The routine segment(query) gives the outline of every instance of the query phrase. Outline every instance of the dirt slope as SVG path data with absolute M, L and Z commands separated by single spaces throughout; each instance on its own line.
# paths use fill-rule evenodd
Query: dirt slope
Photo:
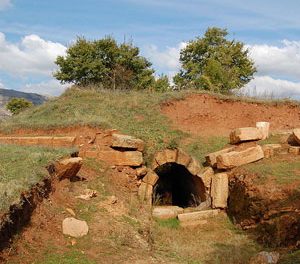
M 300 107 L 291 104 L 279 105 L 263 104 L 229 100 L 230 99 L 220 99 L 210 95 L 202 94 L 193 94 L 182 100 L 172 101 L 167 103 L 162 106 L 162 112 L 173 121 L 174 126 L 179 129 L 200 136 L 227 136 L 232 129 L 239 127 L 254 126 L 256 121 L 266 121 L 271 122 L 271 130 L 273 131 L 291 129 L 295 127 L 300 127 Z

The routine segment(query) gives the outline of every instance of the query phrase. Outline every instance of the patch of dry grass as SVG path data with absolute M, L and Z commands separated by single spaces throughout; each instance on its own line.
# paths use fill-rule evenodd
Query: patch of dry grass
M 172 228 L 157 223 L 153 228 L 153 235 L 155 252 L 160 255 L 172 259 L 173 263 L 187 263 L 230 264 L 246 264 L 250 257 L 259 251 L 260 247 L 250 238 L 244 233 L 236 229 L 233 225 L 224 215 L 221 215 L 209 220 L 205 225 L 193 228 Z

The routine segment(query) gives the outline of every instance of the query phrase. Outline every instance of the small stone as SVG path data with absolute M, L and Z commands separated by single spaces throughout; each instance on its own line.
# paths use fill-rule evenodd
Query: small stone
M 77 238 L 80 237 L 87 235 L 89 229 L 87 224 L 86 221 L 82 221 L 71 217 L 69 218 L 65 218 L 62 223 L 62 226 L 63 234 L 66 235 Z
M 148 170 L 147 167 L 143 166 L 141 167 L 136 169 L 136 174 L 138 178 L 140 178 L 146 175 Z
M 75 213 L 71 208 L 66 208 L 66 211 L 71 214 L 71 215 L 75 217 L 76 214 Z
M 97 197 L 97 191 L 89 189 L 85 189 L 87 190 L 84 190 L 84 193 L 80 195 L 75 197 L 76 198 L 77 198 L 88 201 L 89 200 L 92 198 Z
M 262 251 L 255 256 L 251 258 L 249 264 L 274 264 L 278 263 L 280 255 L 279 253 L 274 251 L 275 252 L 270 252 Z
M 108 199 L 108 203 L 111 204 L 116 204 L 118 200 L 116 196 L 110 196 Z

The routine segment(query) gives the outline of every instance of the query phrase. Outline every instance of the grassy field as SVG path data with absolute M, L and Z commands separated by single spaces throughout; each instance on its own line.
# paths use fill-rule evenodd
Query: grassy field
M 300 175 L 300 159 L 296 156 L 285 156 L 283 157 L 274 157 L 269 159 L 265 159 L 255 163 L 251 163 L 243 166 L 249 172 L 258 174 L 260 177 L 258 178 L 259 184 L 263 184 L 267 179 L 274 178 L 279 185 L 284 184 L 293 183 L 291 182 L 299 181 Z
M 70 150 L 66 149 L 51 149 L 39 147 L 25 147 L 10 145 L 0 145 L 0 202 L 0 212 L 3 213 L 12 203 L 17 202 L 22 192 L 27 191 L 30 187 L 38 182 L 49 173 L 45 168 L 50 162 L 58 159 L 70 153 Z

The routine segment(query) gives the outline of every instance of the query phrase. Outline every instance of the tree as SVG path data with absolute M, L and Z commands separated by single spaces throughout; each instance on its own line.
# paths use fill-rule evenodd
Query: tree
M 6 105 L 6 109 L 8 110 L 14 115 L 18 114 L 28 108 L 33 106 L 33 103 L 23 98 L 12 98 Z
M 185 48 L 181 50 L 180 57 L 182 68 L 178 74 L 174 78 L 175 85 L 180 89 L 191 87 L 222 93 L 226 93 L 233 89 L 239 89 L 249 82 L 253 77 L 253 75 L 256 71 L 253 61 L 248 57 L 248 51 L 242 42 L 231 40 L 227 40 L 226 37 L 228 34 L 227 30 L 214 27 L 212 28 L 208 28 L 203 38 L 198 37 L 194 40 L 190 41 Z
M 169 90 L 170 90 L 170 85 L 169 81 L 168 76 L 164 75 L 162 75 L 158 77 L 153 84 L 153 90 L 159 92 L 165 92 Z
M 59 70 L 54 73 L 54 76 L 63 83 L 73 83 L 82 86 L 92 84 L 96 84 L 108 89 L 145 89 L 151 86 L 154 80 L 153 71 L 151 68 L 151 63 L 143 57 L 139 55 L 139 48 L 135 47 L 130 43 L 118 44 L 112 37 L 107 37 L 103 39 L 93 41 L 89 41 L 83 38 L 78 38 L 76 42 L 67 49 L 66 56 L 58 56 L 55 63 L 59 66 Z

